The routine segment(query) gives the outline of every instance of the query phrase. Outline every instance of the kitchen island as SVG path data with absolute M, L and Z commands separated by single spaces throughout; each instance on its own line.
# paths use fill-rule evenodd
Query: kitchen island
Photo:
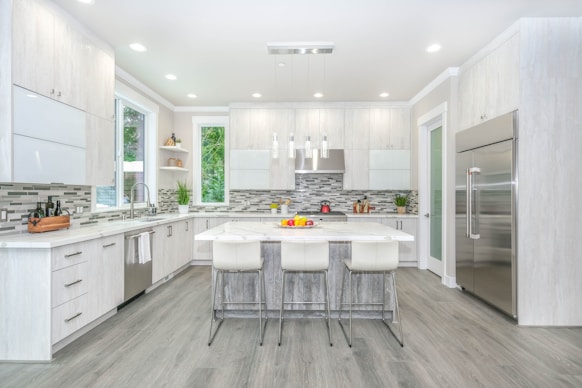
M 344 272 L 343 259 L 351 257 L 351 241 L 382 241 L 386 240 L 405 241 L 414 241 L 414 236 L 379 223 L 373 222 L 350 223 L 346 222 L 323 222 L 312 228 L 300 227 L 282 227 L 274 222 L 229 222 L 195 235 L 195 240 L 261 240 L 261 254 L 264 260 L 267 306 L 270 317 L 277 317 L 280 301 L 282 277 L 280 267 L 280 242 L 284 240 L 289 241 L 307 241 L 324 240 L 330 242 L 330 263 L 329 272 L 330 306 L 333 316 L 337 316 L 341 283 Z M 302 301 L 305 294 L 309 296 L 306 300 L 324 300 L 324 292 L 319 275 L 300 274 L 296 280 L 287 282 L 285 294 L 293 293 L 293 301 Z M 249 274 L 242 280 L 227 283 L 226 295 L 228 300 L 253 300 L 256 296 L 256 278 Z M 358 276 L 354 276 L 354 285 L 358 290 L 360 299 L 368 301 L 380 301 L 382 293 L 382 276 L 367 276 L 361 283 Z M 292 305 L 296 316 L 323 314 L 323 304 L 319 305 Z M 253 313 L 245 310 L 243 305 L 233 304 L 228 312 L 229 316 L 242 316 Z M 377 315 L 362 312 L 354 316 L 375 316 Z

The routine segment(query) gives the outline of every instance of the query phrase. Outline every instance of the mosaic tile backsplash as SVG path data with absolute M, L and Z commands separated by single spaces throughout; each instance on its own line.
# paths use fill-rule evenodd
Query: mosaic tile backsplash
M 332 211 L 352 212 L 352 203 L 367 196 L 375 212 L 396 212 L 393 200 L 395 193 L 409 194 L 410 202 L 407 209 L 409 213 L 418 214 L 418 195 L 416 191 L 388 190 L 379 191 L 365 190 L 343 190 L 343 174 L 295 174 L 295 190 L 271 191 L 237 190 L 230 191 L 229 206 L 191 206 L 189 211 L 246 211 L 269 212 L 271 203 L 290 198 L 289 212 L 303 212 L 318 211 L 322 200 L 330 201 Z M 125 211 L 101 212 L 91 213 L 91 186 L 86 186 L 9 183 L 0 183 L 0 209 L 6 209 L 8 213 L 8 220 L 0 223 L 0 234 L 26 231 L 28 214 L 34 210 L 37 202 L 46 203 L 48 196 L 52 196 L 54 202 L 60 199 L 62 207 L 68 209 L 71 214 L 71 227 L 79 227 L 123 219 L 121 218 L 129 212 Z M 158 193 L 158 213 L 178 212 L 175 189 L 161 189 Z M 78 207 L 84 208 L 82 213 L 73 212 Z

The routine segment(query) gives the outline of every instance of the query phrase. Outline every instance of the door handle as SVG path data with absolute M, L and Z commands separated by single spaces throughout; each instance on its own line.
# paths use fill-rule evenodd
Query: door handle
M 474 226 L 472 221 L 473 211 L 473 188 L 474 182 L 473 180 L 474 176 L 480 174 L 481 170 L 479 167 L 472 167 L 467 170 L 468 178 L 468 185 L 467 189 L 468 193 L 467 198 L 468 198 L 467 217 L 467 237 L 474 239 L 480 239 L 480 235 L 477 233 L 473 233 Z M 475 214 L 476 219 L 479 214 Z
M 428 214 L 427 212 L 424 216 L 427 218 L 431 217 L 430 216 L 429 212 Z

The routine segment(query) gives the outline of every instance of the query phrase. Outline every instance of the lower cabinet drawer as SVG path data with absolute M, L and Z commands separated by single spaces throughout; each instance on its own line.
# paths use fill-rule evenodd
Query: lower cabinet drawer
M 79 264 L 56 271 L 52 272 L 52 308 L 56 307 L 83 294 L 87 293 L 88 289 L 88 283 L 87 279 L 88 271 L 88 262 Z
M 70 300 L 70 301 L 52 309 L 52 344 L 56 343 L 78 330 L 90 322 L 88 300 L 88 294 L 83 294 L 77 298 Z

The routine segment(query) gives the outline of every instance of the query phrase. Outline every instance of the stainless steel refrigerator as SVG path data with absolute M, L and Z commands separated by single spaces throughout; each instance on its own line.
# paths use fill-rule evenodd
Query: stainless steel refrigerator
M 456 282 L 464 289 L 509 315 L 517 319 L 516 270 L 517 261 L 516 216 L 517 190 L 517 144 L 518 112 L 515 111 L 460 132 L 456 136 Z

